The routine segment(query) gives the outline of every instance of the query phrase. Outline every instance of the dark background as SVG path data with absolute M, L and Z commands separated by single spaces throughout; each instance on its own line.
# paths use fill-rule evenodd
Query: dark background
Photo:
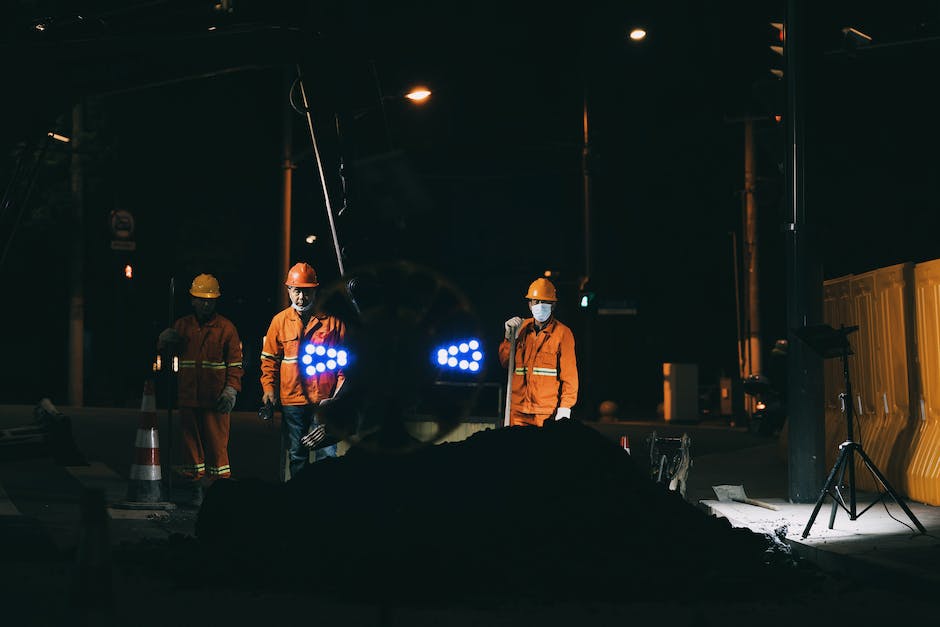
M 280 2 L 234 2 L 232 13 L 219 13 L 210 2 L 12 2 L 1 9 L 3 106 L 0 128 L 0 180 L 15 201 L 1 214 L 4 353 L 0 402 L 31 403 L 45 395 L 64 403 L 67 376 L 68 246 L 78 236 L 85 241 L 86 405 L 136 405 L 152 360 L 155 337 L 169 320 L 169 279 L 176 278 L 175 316 L 189 311 L 186 291 L 195 273 L 213 272 L 223 284 L 219 310 L 237 324 L 246 349 L 246 386 L 238 407 L 252 409 L 258 397 L 257 352 L 283 285 L 277 262 L 286 66 L 302 61 L 325 170 L 347 268 L 402 257 L 429 266 L 454 280 L 472 299 L 492 336 L 485 339 L 493 355 L 506 317 L 525 314 L 524 291 L 531 280 L 550 269 L 563 297 L 558 313 L 582 342 L 591 321 L 591 378 L 581 415 L 591 416 L 598 400 L 612 397 L 628 415 L 651 417 L 661 396 L 661 362 L 697 362 L 705 386 L 737 371 L 733 231 L 741 244 L 744 137 L 739 117 L 757 115 L 762 325 L 765 348 L 785 335 L 783 123 L 768 118 L 784 109 L 769 87 L 771 20 L 783 20 L 784 2 L 582 2 L 550 7 L 542 3 Z M 807 14 L 807 209 L 819 221 L 826 278 L 937 256 L 937 99 L 931 86 L 940 14 L 934 2 L 897 3 L 877 9 L 836 1 Z M 339 276 L 306 122 L 293 113 L 294 195 L 292 261 L 310 261 L 326 283 Z M 15 171 L 20 157 L 30 172 L 48 129 L 70 134 L 70 106 L 82 97 L 86 104 L 85 222 L 81 229 L 70 221 L 68 146 L 52 143 L 39 162 L 31 194 Z M 590 286 L 599 301 L 628 300 L 637 306 L 636 316 L 592 316 L 576 307 L 585 258 L 581 159 L 582 107 L 586 93 L 592 137 L 592 273 Z M 109 247 L 108 216 L 113 209 L 130 210 L 136 221 L 136 252 L 119 254 Z M 394 97 L 417 82 L 434 90 L 431 101 L 418 109 Z M 847 49 L 841 29 L 851 25 L 875 38 L 868 49 Z M 632 24 L 646 25 L 648 40 L 636 45 L 623 36 Z M 490 362 L 489 379 L 501 382 L 504 372 Z M 134 265 L 133 280 L 122 277 L 125 262 Z M 345 164 L 345 194 L 338 171 Z

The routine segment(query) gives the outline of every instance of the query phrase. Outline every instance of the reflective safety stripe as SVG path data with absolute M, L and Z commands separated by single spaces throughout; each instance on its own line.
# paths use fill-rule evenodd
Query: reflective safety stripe
M 242 362 L 232 362 L 227 364 L 227 367 L 231 368 L 238 367 L 242 367 Z
M 558 372 L 557 369 L 541 368 L 536 367 L 532 369 L 534 375 L 549 376 L 557 376 Z
M 241 362 L 237 362 L 232 364 L 227 364 L 224 362 L 220 362 L 204 361 L 200 362 L 193 360 L 179 360 L 179 368 L 195 368 L 199 366 L 205 369 L 218 369 L 223 370 L 227 368 L 236 366 L 241 367 Z
M 522 375 L 526 374 L 527 369 L 524 367 L 520 368 L 515 368 L 515 369 L 514 373 L 518 375 Z
M 262 352 L 261 355 L 263 359 L 268 359 L 277 361 L 278 357 L 276 355 L 264 352 Z
M 297 357 L 285 357 L 284 356 L 283 361 L 289 363 L 295 363 L 299 360 L 298 359 Z
M 208 474 L 213 475 L 231 475 L 231 470 L 229 464 L 224 466 L 218 467 L 208 466 L 207 469 Z

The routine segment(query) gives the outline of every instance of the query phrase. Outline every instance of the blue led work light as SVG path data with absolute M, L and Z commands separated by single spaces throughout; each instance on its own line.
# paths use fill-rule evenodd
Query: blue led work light
M 307 343 L 303 348 L 303 353 L 300 359 L 303 372 L 308 376 L 314 376 L 327 371 L 335 371 L 346 366 L 349 361 L 349 355 L 346 349 L 335 346 L 325 346 L 321 344 Z
M 483 354 L 480 349 L 481 343 L 476 339 L 466 339 L 443 345 L 434 350 L 432 358 L 436 365 L 444 369 L 474 373 L 479 372 L 483 361 Z

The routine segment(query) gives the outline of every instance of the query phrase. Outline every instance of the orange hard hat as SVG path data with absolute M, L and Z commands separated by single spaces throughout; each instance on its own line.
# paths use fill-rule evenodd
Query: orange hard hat
M 190 294 L 195 297 L 212 299 L 219 298 L 221 294 L 218 280 L 212 274 L 200 274 L 194 278 L 190 290 Z
M 557 303 L 557 298 L 555 286 L 548 279 L 540 277 L 531 283 L 525 298 L 532 300 L 552 301 Z
M 313 267 L 306 263 L 302 262 L 296 264 L 289 270 L 285 286 L 305 288 L 316 287 L 319 285 L 316 273 Z

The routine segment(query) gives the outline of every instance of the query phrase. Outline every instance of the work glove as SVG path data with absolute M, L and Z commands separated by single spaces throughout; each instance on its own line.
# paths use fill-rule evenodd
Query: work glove
M 169 345 L 180 345 L 183 341 L 183 337 L 173 327 L 169 327 L 161 332 L 158 337 L 158 349 L 161 350 L 165 348 Z
M 517 316 L 509 319 L 505 321 L 504 326 L 504 335 L 505 339 L 510 340 L 512 335 L 514 334 L 518 335 L 518 328 L 522 325 L 523 319 Z
M 560 407 L 556 409 L 555 416 L 555 420 L 559 420 L 566 419 L 571 417 L 571 409 L 566 407 Z
M 230 413 L 234 406 L 236 401 L 237 393 L 235 389 L 230 386 L 226 386 L 219 397 L 215 407 L 216 411 L 223 414 L 226 414 Z
M 307 448 L 312 450 L 321 442 L 326 438 L 326 429 L 324 425 L 315 423 L 312 424 L 308 433 L 301 439 L 301 443 Z
M 265 391 L 261 399 L 262 405 L 269 404 L 274 405 L 276 402 L 276 396 L 274 390 L 270 391 Z

